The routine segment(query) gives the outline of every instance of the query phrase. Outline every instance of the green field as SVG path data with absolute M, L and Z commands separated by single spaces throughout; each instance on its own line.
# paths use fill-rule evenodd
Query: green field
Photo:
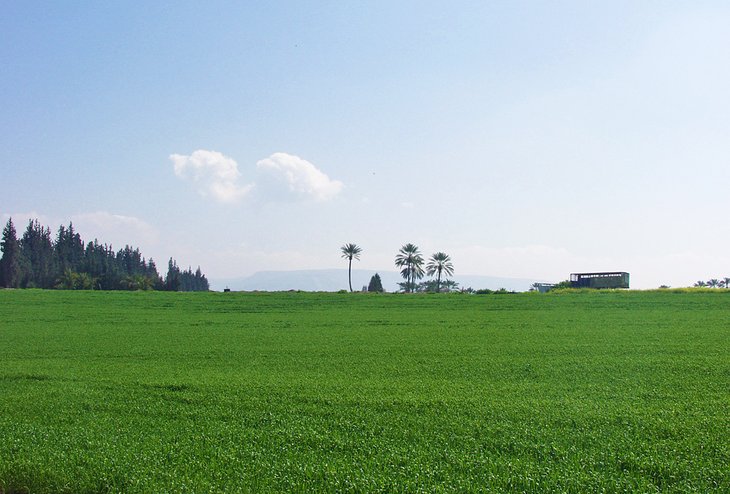
M 0 492 L 345 492 L 702 492 L 730 490 L 730 293 L 617 292 L 473 296 L 279 293 L 275 294 L 34 291 L 0 290 Z

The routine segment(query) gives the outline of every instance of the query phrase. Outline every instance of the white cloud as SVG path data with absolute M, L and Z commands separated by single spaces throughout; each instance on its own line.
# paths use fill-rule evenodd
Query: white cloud
M 2 224 L 0 228 L 4 228 L 8 221 L 11 217 L 18 237 L 20 237 L 28 226 L 28 222 L 32 220 L 38 220 L 42 226 L 50 226 L 51 230 L 58 227 L 57 221 L 53 220 L 48 216 L 33 211 L 31 212 L 7 213 L 2 213 Z
M 285 153 L 279 152 L 257 162 L 257 169 L 273 177 L 279 182 L 283 182 L 287 187 L 288 191 L 292 192 L 299 196 L 317 201 L 327 201 L 339 194 L 343 187 L 343 182 L 331 179 L 311 163 L 299 157 Z
M 188 180 L 197 184 L 199 193 L 205 196 L 210 196 L 221 203 L 233 203 L 237 202 L 249 193 L 255 184 L 240 184 L 241 174 L 238 169 L 236 161 L 216 151 L 196 150 L 189 156 L 177 154 L 173 154 L 169 157 L 174 166 L 175 175 L 184 180 Z
M 11 216 L 15 225 L 18 237 L 22 236 L 27 227 L 28 221 L 37 219 L 42 227 L 49 227 L 51 231 L 51 237 L 55 240 L 59 226 L 66 226 L 71 222 L 76 232 L 78 232 L 85 243 L 97 239 L 100 243 L 112 245 L 116 250 L 128 244 L 139 248 L 145 256 L 163 257 L 160 252 L 153 252 L 160 244 L 159 240 L 160 236 L 159 231 L 153 226 L 140 218 L 110 213 L 103 211 L 74 214 L 69 217 L 51 216 L 34 212 L 26 213 L 2 213 L 3 226 Z
M 257 162 L 256 167 L 257 177 L 263 184 L 262 195 L 269 199 L 281 194 L 277 192 L 283 189 L 286 195 L 321 202 L 334 198 L 343 188 L 343 182 L 331 179 L 314 165 L 300 157 L 281 152 L 277 152 L 268 157 Z M 259 188 L 259 180 L 254 183 L 241 184 L 241 174 L 237 162 L 217 151 L 198 150 L 189 155 L 171 154 L 169 158 L 173 163 L 175 175 L 180 179 L 189 181 L 197 185 L 199 193 L 206 197 L 211 197 L 221 203 L 237 203 L 255 187 Z
M 117 248 L 127 244 L 144 247 L 154 245 L 159 242 L 159 234 L 156 228 L 143 220 L 135 217 L 120 215 L 102 211 L 88 213 L 84 213 L 71 216 L 71 221 L 76 229 L 87 242 L 95 238 L 104 243 L 108 243 Z

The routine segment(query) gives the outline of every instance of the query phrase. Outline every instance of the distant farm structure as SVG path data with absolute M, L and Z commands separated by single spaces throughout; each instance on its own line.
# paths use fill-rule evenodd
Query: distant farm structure
M 554 283 L 536 282 L 531 285 L 530 291 L 536 291 L 541 293 L 545 293 L 557 288 L 581 288 L 604 289 L 629 289 L 630 276 L 628 272 L 592 272 L 590 273 L 572 273 L 569 280 L 563 281 L 559 283 Z
M 554 288 L 556 284 L 554 283 L 543 283 L 537 282 L 532 285 L 532 288 L 537 291 L 541 293 L 545 293 L 549 291 L 553 288 Z
M 596 272 L 594 273 L 573 273 L 569 276 L 572 287 L 577 288 L 616 289 L 621 288 L 629 288 L 629 272 Z

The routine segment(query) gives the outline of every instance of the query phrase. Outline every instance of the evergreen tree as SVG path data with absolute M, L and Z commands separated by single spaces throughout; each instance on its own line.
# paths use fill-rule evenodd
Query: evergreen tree
M 199 265 L 194 275 L 195 283 L 195 291 L 209 291 L 209 283 L 207 279 L 201 270 Z
M 98 244 L 98 240 L 96 238 L 93 242 L 89 242 L 86 247 L 84 257 L 84 270 L 94 281 L 94 288 L 102 289 L 102 278 L 105 273 L 106 261 L 106 251 L 104 247 Z
M 199 266 L 194 273 L 190 267 L 186 270 L 179 273 L 180 281 L 180 291 L 209 291 L 209 285 L 208 281 L 202 273 Z
M 28 225 L 24 234 L 20 241 L 20 245 L 23 261 L 26 267 L 24 270 L 25 274 L 22 287 L 52 288 L 56 277 L 53 268 L 53 246 L 50 229 L 45 227 L 41 226 L 38 220 L 31 220 Z
M 57 273 L 64 273 L 66 269 L 70 269 L 75 272 L 77 272 L 83 269 L 82 263 L 84 259 L 84 255 L 85 251 L 83 242 L 79 234 L 75 232 L 72 222 L 67 228 L 60 226 L 57 235 L 56 242 L 54 247 Z
M 180 291 L 182 288 L 180 271 L 175 261 L 171 257 L 168 263 L 168 269 L 164 284 L 165 290 L 170 291 Z
M 16 288 L 20 286 L 21 278 L 21 255 L 20 246 L 12 219 L 11 217 L 3 230 L 2 239 L 0 242 L 0 248 L 3 253 L 0 263 L 0 286 L 11 288 Z
M 127 245 L 115 253 L 111 245 L 100 244 L 98 240 L 85 244 L 71 223 L 66 227 L 60 225 L 54 242 L 50 228 L 41 226 L 37 220 L 31 220 L 22 238 L 18 239 L 12 218 L 5 227 L 0 245 L 0 287 L 81 289 L 126 290 L 147 290 L 151 289 L 166 290 L 209 291 L 209 283 L 199 266 L 195 272 L 190 267 L 182 273 L 171 257 L 166 278 L 161 277 L 153 260 L 145 260 L 138 248 Z
M 151 257 L 147 263 L 146 270 L 145 270 L 147 278 L 150 280 L 152 289 L 158 290 L 162 290 L 164 288 L 162 279 L 160 276 L 155 263 Z
M 92 280 L 94 289 L 109 290 L 121 289 L 121 284 L 122 274 L 118 266 L 117 260 L 112 246 L 105 244 L 101 245 L 96 238 L 95 240 L 87 245 L 84 257 L 83 271 L 89 274 Z
M 378 273 L 375 273 L 371 278 L 367 290 L 369 292 L 376 292 L 380 293 L 384 292 L 381 279 Z

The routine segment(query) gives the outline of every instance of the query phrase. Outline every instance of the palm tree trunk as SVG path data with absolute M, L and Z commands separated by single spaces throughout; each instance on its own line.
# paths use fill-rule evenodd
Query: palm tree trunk
M 412 266 L 412 264 L 409 264 L 409 274 L 410 278 L 409 285 L 409 292 L 412 293 L 414 292 L 414 285 L 415 279 L 414 272 Z
M 351 293 L 353 292 L 351 280 L 351 271 L 352 257 L 349 258 L 348 272 L 348 276 L 349 288 Z
M 441 273 L 441 269 L 438 269 L 437 286 L 437 293 L 440 293 L 440 285 Z

